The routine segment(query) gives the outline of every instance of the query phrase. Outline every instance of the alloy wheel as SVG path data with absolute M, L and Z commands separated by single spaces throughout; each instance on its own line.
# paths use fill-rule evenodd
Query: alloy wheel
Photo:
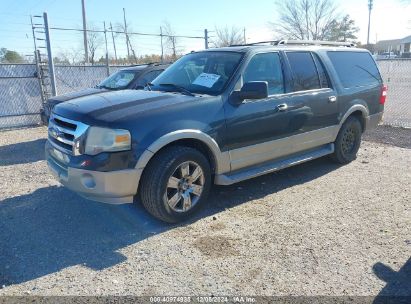
M 178 166 L 168 180 L 166 191 L 166 197 L 169 207 L 174 211 L 180 213 L 186 212 L 193 208 L 197 204 L 201 197 L 203 191 L 205 180 L 204 173 L 201 167 L 196 163 L 192 161 L 182 163 Z

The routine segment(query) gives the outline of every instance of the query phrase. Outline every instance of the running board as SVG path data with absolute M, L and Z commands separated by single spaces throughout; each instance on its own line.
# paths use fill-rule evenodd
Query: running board
M 249 179 L 270 173 L 286 168 L 293 166 L 331 154 L 334 152 L 334 145 L 335 144 L 331 143 L 314 150 L 308 152 L 306 151 L 288 158 L 276 161 L 272 163 L 267 163 L 262 165 L 256 166 L 238 171 L 233 173 L 217 175 L 215 178 L 215 183 L 218 185 L 229 185 L 233 184 Z

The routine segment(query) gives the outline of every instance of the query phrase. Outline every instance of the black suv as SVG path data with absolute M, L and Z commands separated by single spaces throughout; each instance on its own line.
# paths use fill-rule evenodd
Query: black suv
M 306 42 L 290 42 L 277 45 L 260 44 L 213 49 L 189 54 L 181 58 L 142 91 L 131 90 L 101 93 L 74 99 L 55 107 L 49 126 L 49 137 L 46 147 L 46 156 L 50 169 L 64 185 L 89 199 L 113 204 L 130 203 L 137 197 L 151 214 L 167 223 L 185 220 L 205 204 L 212 184 L 229 185 L 327 155 L 342 164 L 353 162 L 360 147 L 362 133 L 380 122 L 383 113 L 386 93 L 377 65 L 368 51 L 340 43 Z
M 85 96 L 101 93 L 106 91 L 110 91 L 132 89 L 144 89 L 145 86 L 152 81 L 166 69 L 171 64 L 167 63 L 149 63 L 151 64 L 146 64 L 131 66 L 120 70 L 107 78 L 94 88 L 91 88 L 75 92 L 53 97 L 47 100 L 43 109 L 40 110 L 41 119 L 44 124 L 48 124 L 49 119 L 53 108 L 59 103 Z

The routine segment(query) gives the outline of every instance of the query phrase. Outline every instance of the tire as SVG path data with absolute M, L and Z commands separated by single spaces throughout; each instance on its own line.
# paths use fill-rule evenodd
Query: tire
M 202 153 L 195 149 L 189 147 L 179 146 L 172 146 L 161 151 L 150 161 L 143 173 L 140 188 L 140 196 L 142 204 L 151 215 L 167 223 L 176 223 L 184 221 L 188 219 L 202 207 L 206 204 L 207 199 L 211 186 L 211 172 L 210 165 L 206 157 Z M 200 174 L 200 169 L 202 174 L 198 179 L 194 180 L 196 176 Z
M 334 142 L 335 146 L 335 150 L 331 157 L 335 162 L 342 164 L 347 164 L 355 160 L 359 149 L 361 144 L 362 131 L 362 127 L 360 122 L 355 116 L 349 116 L 342 126 L 338 134 L 336 141 Z

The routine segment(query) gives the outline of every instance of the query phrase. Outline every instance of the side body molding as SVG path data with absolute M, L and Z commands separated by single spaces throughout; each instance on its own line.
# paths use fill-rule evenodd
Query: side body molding
M 216 141 L 211 137 L 205 133 L 199 130 L 189 129 L 185 129 L 172 132 L 162 136 L 149 146 L 139 159 L 136 166 L 136 169 L 144 169 L 152 157 L 161 149 L 167 145 L 173 142 L 184 139 L 193 139 L 198 140 L 205 144 L 209 148 L 212 153 L 214 157 L 216 168 L 216 174 L 221 174 L 226 173 L 230 171 L 230 157 L 228 152 L 221 152 L 221 151 Z

